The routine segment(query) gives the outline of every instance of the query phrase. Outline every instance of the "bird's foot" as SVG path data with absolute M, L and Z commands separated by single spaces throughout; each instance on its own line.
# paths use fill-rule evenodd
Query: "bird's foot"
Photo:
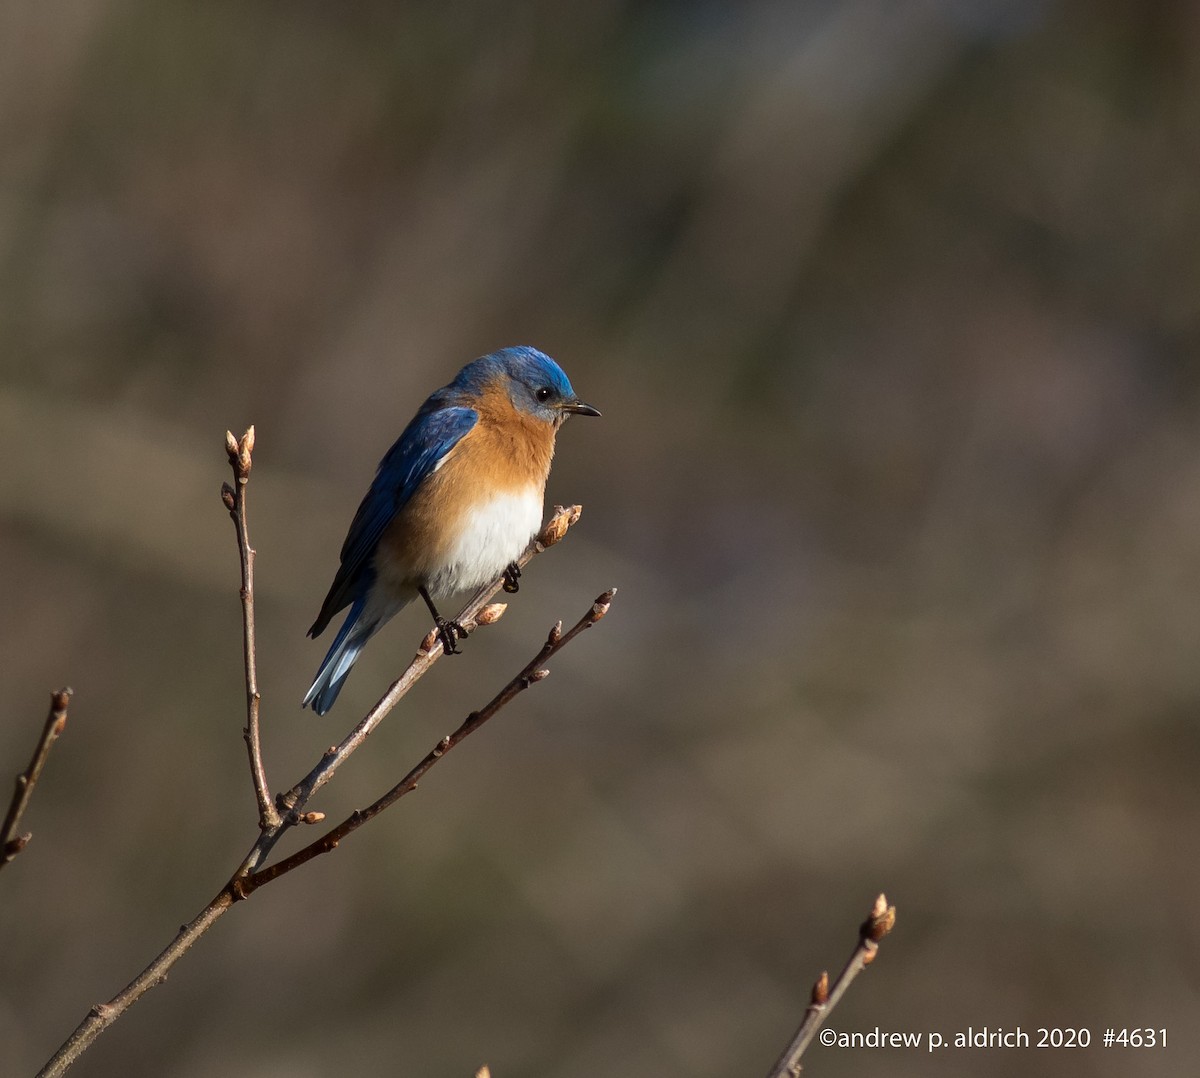
M 443 618 L 439 616 L 436 622 L 438 636 L 442 643 L 444 653 L 448 655 L 453 654 L 462 654 L 461 650 L 456 646 L 457 640 L 466 638 L 468 634 L 467 630 L 460 622 Z
M 519 580 L 522 574 L 521 567 L 514 561 L 509 564 L 503 571 L 503 590 L 510 594 L 518 592 L 520 587 Z

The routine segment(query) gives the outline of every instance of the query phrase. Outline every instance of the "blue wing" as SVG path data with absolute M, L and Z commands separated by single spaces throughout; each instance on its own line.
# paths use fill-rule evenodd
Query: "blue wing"
M 420 485 L 436 468 L 439 462 L 478 422 L 478 412 L 462 406 L 440 407 L 432 397 L 412 421 L 381 461 L 372 485 L 358 508 L 343 545 L 340 566 L 317 619 L 307 635 L 317 637 L 340 610 L 365 594 L 374 578 L 372 559 L 384 531 Z

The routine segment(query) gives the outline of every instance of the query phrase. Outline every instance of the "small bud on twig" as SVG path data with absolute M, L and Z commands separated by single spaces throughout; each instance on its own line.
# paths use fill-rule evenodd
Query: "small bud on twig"
M 885 894 L 880 894 L 877 898 L 869 918 L 865 921 L 860 930 L 861 938 L 877 943 L 889 933 L 895 924 L 896 911 L 894 906 L 889 906 Z
M 254 429 L 252 425 L 246 432 L 239 443 L 236 465 L 239 479 L 245 479 L 250 473 L 252 465 L 252 452 L 254 444 Z
M 555 506 L 555 513 L 538 537 L 538 541 L 545 547 L 555 545 L 564 537 L 568 529 L 580 520 L 582 505 L 574 505 L 569 507 Z
M 484 626 L 493 624 L 501 618 L 505 612 L 508 604 L 504 603 L 493 603 L 485 606 L 479 611 L 475 618 L 476 625 Z
M 229 457 L 231 464 L 236 463 L 238 457 L 239 447 L 238 442 L 230 430 L 225 432 L 225 445 L 228 457 Z
M 614 587 L 601 594 L 595 601 L 593 605 L 591 621 L 598 621 L 606 615 L 611 605 L 613 598 L 618 590 Z
M 811 1002 L 812 1006 L 822 1006 L 828 1001 L 829 991 L 829 979 L 827 971 L 823 971 L 819 978 L 814 984 L 812 991 Z
M 303 814 L 299 817 L 300 822 L 309 825 L 318 823 L 325 819 L 325 813 L 320 811 L 310 811 Z
M 221 492 L 222 501 L 225 506 L 231 513 L 235 511 L 236 501 L 236 497 L 234 489 L 227 483 L 222 483 Z
M 552 627 L 548 635 L 548 644 L 552 645 L 556 645 L 562 637 L 563 628 L 562 621 L 558 620 Z

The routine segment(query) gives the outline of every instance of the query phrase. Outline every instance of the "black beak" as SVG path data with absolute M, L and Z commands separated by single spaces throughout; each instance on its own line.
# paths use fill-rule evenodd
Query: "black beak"
M 601 412 L 592 406 L 577 399 L 566 403 L 562 406 L 562 410 L 567 413 L 596 417 L 601 417 Z

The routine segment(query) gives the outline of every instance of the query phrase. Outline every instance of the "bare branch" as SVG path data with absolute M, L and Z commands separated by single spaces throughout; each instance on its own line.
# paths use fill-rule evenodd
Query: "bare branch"
M 281 874 L 282 861 L 266 880 L 250 874 L 252 862 L 257 864 L 289 827 L 321 822 L 324 813 L 303 811 L 308 798 L 319 789 L 441 654 L 441 645 L 433 632 L 426 637 L 417 656 L 371 712 L 337 748 L 327 753 L 305 779 L 280 799 L 286 813 L 262 831 L 250 854 L 230 880 L 191 922 L 182 926 L 172 942 L 128 985 L 109 1002 L 95 1005 L 70 1037 L 40 1071 L 37 1078 L 59 1078 L 99 1036 L 145 993 L 165 980 L 170 969 L 211 926 L 240 899 Z M 570 634 L 563 636 L 557 625 L 537 658 L 482 711 L 473 714 L 452 737 L 455 744 L 523 689 L 546 675 L 540 664 L 605 613 L 611 592 L 603 595 Z M 562 539 L 568 528 L 580 518 L 580 506 L 556 507 L 556 514 L 518 560 L 521 566 Z M 503 604 L 488 604 L 503 582 L 502 576 L 481 591 L 466 605 L 457 620 L 469 629 L 496 622 L 503 612 Z M 248 720 L 257 723 L 257 698 L 253 680 L 253 610 L 243 607 L 247 646 Z M 249 443 L 228 437 L 231 464 L 248 476 L 254 434 L 247 432 Z M 239 524 L 239 546 L 243 553 L 243 583 L 247 583 L 247 562 L 252 567 L 253 553 Z M 256 794 L 267 785 L 254 768 L 257 752 L 247 727 Z M 232 514 L 240 503 L 238 491 L 226 486 L 222 497 Z M 428 757 L 403 780 L 422 775 L 434 763 Z M 374 816 L 386 806 L 381 799 L 365 811 Z M 392 790 L 386 796 L 396 800 L 408 790 Z M 444 756 L 446 738 L 434 752 Z M 523 679 L 524 683 L 513 689 L 513 684 Z M 242 499 L 245 484 L 240 484 Z
M 595 624 L 607 613 L 616 591 L 615 587 L 600 595 L 587 613 L 566 633 L 562 632 L 561 623 L 555 624 L 537 655 L 484 707 L 470 714 L 453 733 L 442 738 L 416 766 L 385 794 L 365 809 L 357 810 L 331 830 L 290 856 L 251 875 L 234 881 L 235 890 L 243 897 L 247 897 L 260 887 L 315 858 L 336 848 L 343 839 L 416 788 L 421 778 L 459 743 L 479 728 L 523 691 L 548 676 L 549 671 L 544 664 L 583 631 Z
M 26 809 L 51 748 L 66 725 L 69 699 L 72 693 L 71 688 L 64 688 L 52 694 L 49 713 L 27 769 L 16 777 L 14 793 L 0 833 L 0 868 L 14 860 L 26 846 L 32 837 L 29 833 L 19 834 L 18 830 L 22 816 Z
M 229 512 L 235 527 L 241 563 L 241 598 L 243 619 L 243 643 L 247 706 L 247 724 L 244 731 L 253 785 L 258 809 L 260 830 L 265 831 L 278 825 L 280 818 L 271 796 L 262 757 L 259 720 L 260 696 L 257 685 L 254 598 L 254 566 L 255 552 L 249 541 L 246 505 L 246 495 L 255 439 L 254 427 L 250 426 L 240 440 L 226 431 L 226 450 L 235 480 L 235 486 L 224 484 L 222 488 L 222 500 Z
M 767 1078 L 798 1078 L 801 1071 L 800 1058 L 849 986 L 858 974 L 873 961 L 880 941 L 891 931 L 896 919 L 896 908 L 888 905 L 885 895 L 880 893 L 869 916 L 859 928 L 860 942 L 830 990 L 827 972 L 823 972 L 813 987 L 810 1005 L 791 1042 L 769 1072 Z

